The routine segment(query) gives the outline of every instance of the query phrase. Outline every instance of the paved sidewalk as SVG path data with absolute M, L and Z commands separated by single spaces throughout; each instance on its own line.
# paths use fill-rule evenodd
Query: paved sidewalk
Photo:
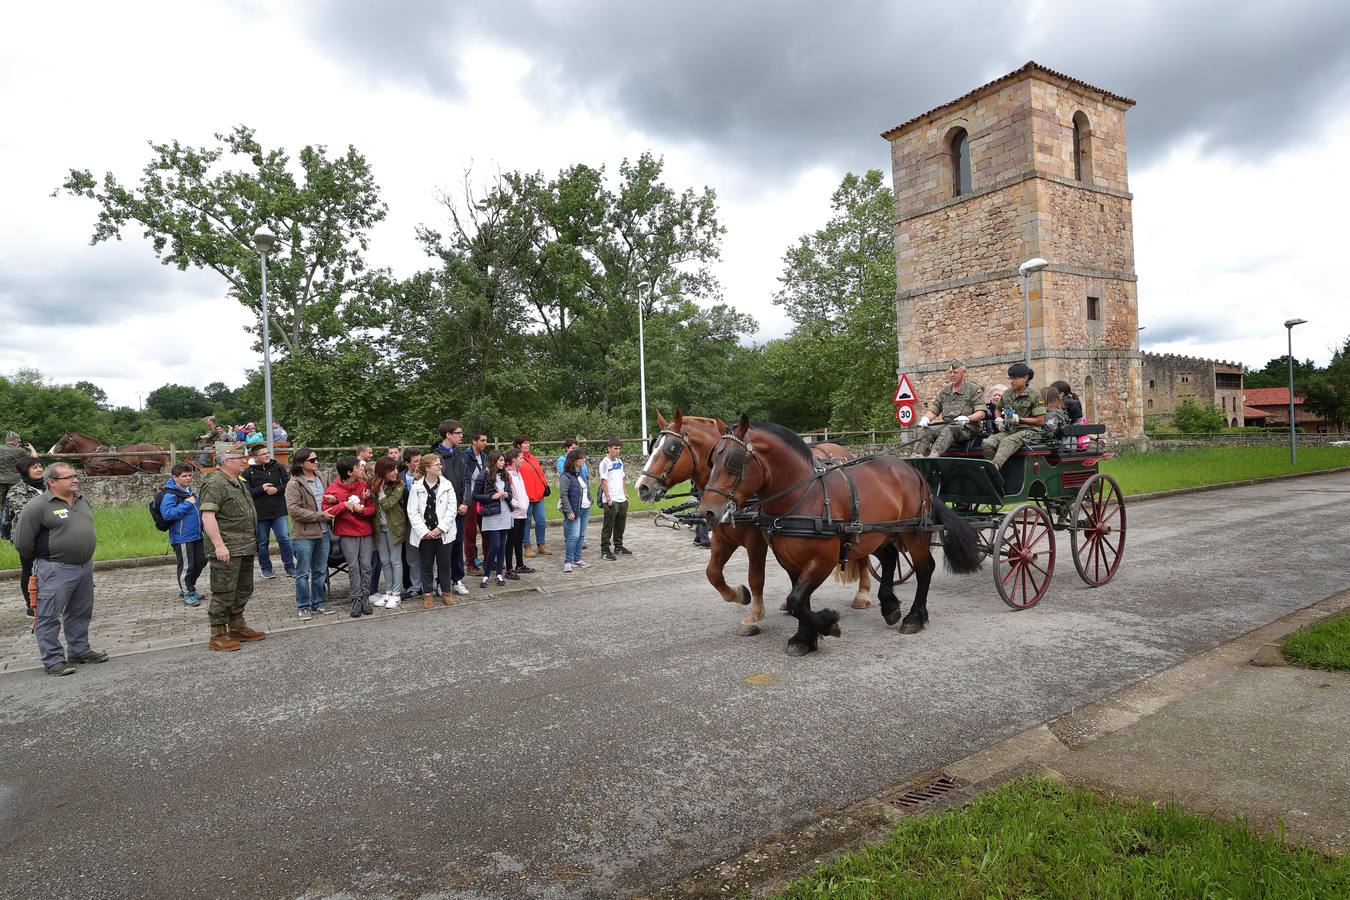
M 552 555 L 526 560 L 537 572 L 501 587 L 478 588 L 478 579 L 469 575 L 464 581 L 471 594 L 457 598 L 457 603 L 476 603 L 508 597 L 576 590 L 672 574 L 687 574 L 702 585 L 709 552 L 692 545 L 692 532 L 655 526 L 650 516 L 640 515 L 630 517 L 624 542 L 635 555 L 609 562 L 599 556 L 601 519 L 591 519 L 584 558 L 591 565 L 567 575 L 562 572 L 561 528 L 550 528 Z M 91 627 L 91 645 L 114 656 L 205 643 L 209 637 L 207 617 L 208 599 L 194 609 L 178 600 L 173 565 L 97 571 L 95 611 Z M 376 609 L 374 615 L 353 620 L 348 614 L 346 574 L 335 575 L 329 601 L 336 614 L 298 620 L 294 602 L 294 580 L 282 575 L 274 553 L 279 577 L 265 581 L 255 574 L 255 592 L 246 614 L 250 625 L 271 633 L 328 626 L 351 625 L 387 617 L 434 613 L 422 608 L 420 599 L 407 602 L 395 611 Z M 40 668 L 34 639 L 19 601 L 0 603 L 0 674 Z M 737 553 L 727 565 L 730 571 L 744 571 L 744 553 Z M 204 571 L 197 585 L 204 595 L 209 595 L 209 572 Z M 17 595 L 17 582 L 2 582 L 1 586 Z

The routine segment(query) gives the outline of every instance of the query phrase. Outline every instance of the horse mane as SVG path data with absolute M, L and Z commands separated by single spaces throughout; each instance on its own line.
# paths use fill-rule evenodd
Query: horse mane
M 776 437 L 793 450 L 807 462 L 811 464 L 812 458 L 810 448 L 796 433 L 776 423 L 767 422 L 754 422 L 750 424 L 752 428 L 770 433 Z

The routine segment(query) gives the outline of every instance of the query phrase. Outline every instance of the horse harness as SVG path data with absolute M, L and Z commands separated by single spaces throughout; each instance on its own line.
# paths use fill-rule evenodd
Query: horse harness
M 817 459 L 812 460 L 813 474 L 770 496 L 747 500 L 747 507 L 737 511 L 736 518 L 753 522 L 766 532 L 771 544 L 775 534 L 787 537 L 841 537 L 839 564 L 841 569 L 845 566 L 850 548 L 864 532 L 891 534 L 919 532 L 936 532 L 944 529 L 933 520 L 931 493 L 925 489 L 918 517 L 871 523 L 861 521 L 857 486 L 848 469 L 876 458 L 868 456 L 830 463 Z M 811 492 L 805 490 L 785 513 L 776 515 L 762 512 L 763 505 L 814 482 L 819 481 L 823 508 L 820 516 L 792 514 Z M 744 476 L 745 455 L 755 460 L 768 481 L 768 470 L 747 442 L 728 432 L 722 438 L 740 445 L 744 453 L 726 457 L 722 465 L 737 477 L 728 492 L 708 486 L 708 491 L 722 495 L 734 504 L 734 494 Z M 837 519 L 833 516 L 826 480 L 833 473 L 843 476 L 849 492 L 849 518 Z

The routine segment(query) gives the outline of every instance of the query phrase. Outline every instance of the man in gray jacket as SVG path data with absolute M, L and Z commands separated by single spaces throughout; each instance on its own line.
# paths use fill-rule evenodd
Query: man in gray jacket
M 94 600 L 93 559 L 96 541 L 92 512 L 88 502 L 78 495 L 77 485 L 78 477 L 67 463 L 53 463 L 44 470 L 42 479 L 48 488 L 26 505 L 15 535 L 14 544 L 19 553 L 34 559 L 34 572 L 38 580 L 35 633 L 45 672 L 50 675 L 69 675 L 75 672 L 73 664 L 102 663 L 108 659 L 108 653 L 91 649 L 87 640 Z M 70 654 L 62 646 L 60 635 L 63 625 Z

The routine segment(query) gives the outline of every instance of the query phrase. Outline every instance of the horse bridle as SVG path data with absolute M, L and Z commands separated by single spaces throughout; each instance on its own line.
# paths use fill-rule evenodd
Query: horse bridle
M 692 449 L 689 445 L 687 432 L 683 431 L 677 433 L 669 429 L 662 429 L 653 441 L 659 441 L 661 437 L 668 437 L 672 439 L 663 449 L 663 453 L 668 461 L 666 469 L 660 476 L 654 476 L 644 470 L 639 477 L 652 477 L 656 484 L 666 491 L 670 488 L 669 479 L 685 450 L 689 449 L 692 458 Z
M 769 474 L 767 468 L 748 442 L 728 430 L 719 440 L 718 445 L 723 441 L 731 441 L 743 448 L 744 456 L 729 456 L 722 465 L 736 476 L 728 491 L 714 487 L 709 483 L 702 490 L 723 496 L 733 508 L 738 505 L 734 495 L 744 478 L 746 458 L 753 459 L 760 467 L 765 483 L 768 483 Z

